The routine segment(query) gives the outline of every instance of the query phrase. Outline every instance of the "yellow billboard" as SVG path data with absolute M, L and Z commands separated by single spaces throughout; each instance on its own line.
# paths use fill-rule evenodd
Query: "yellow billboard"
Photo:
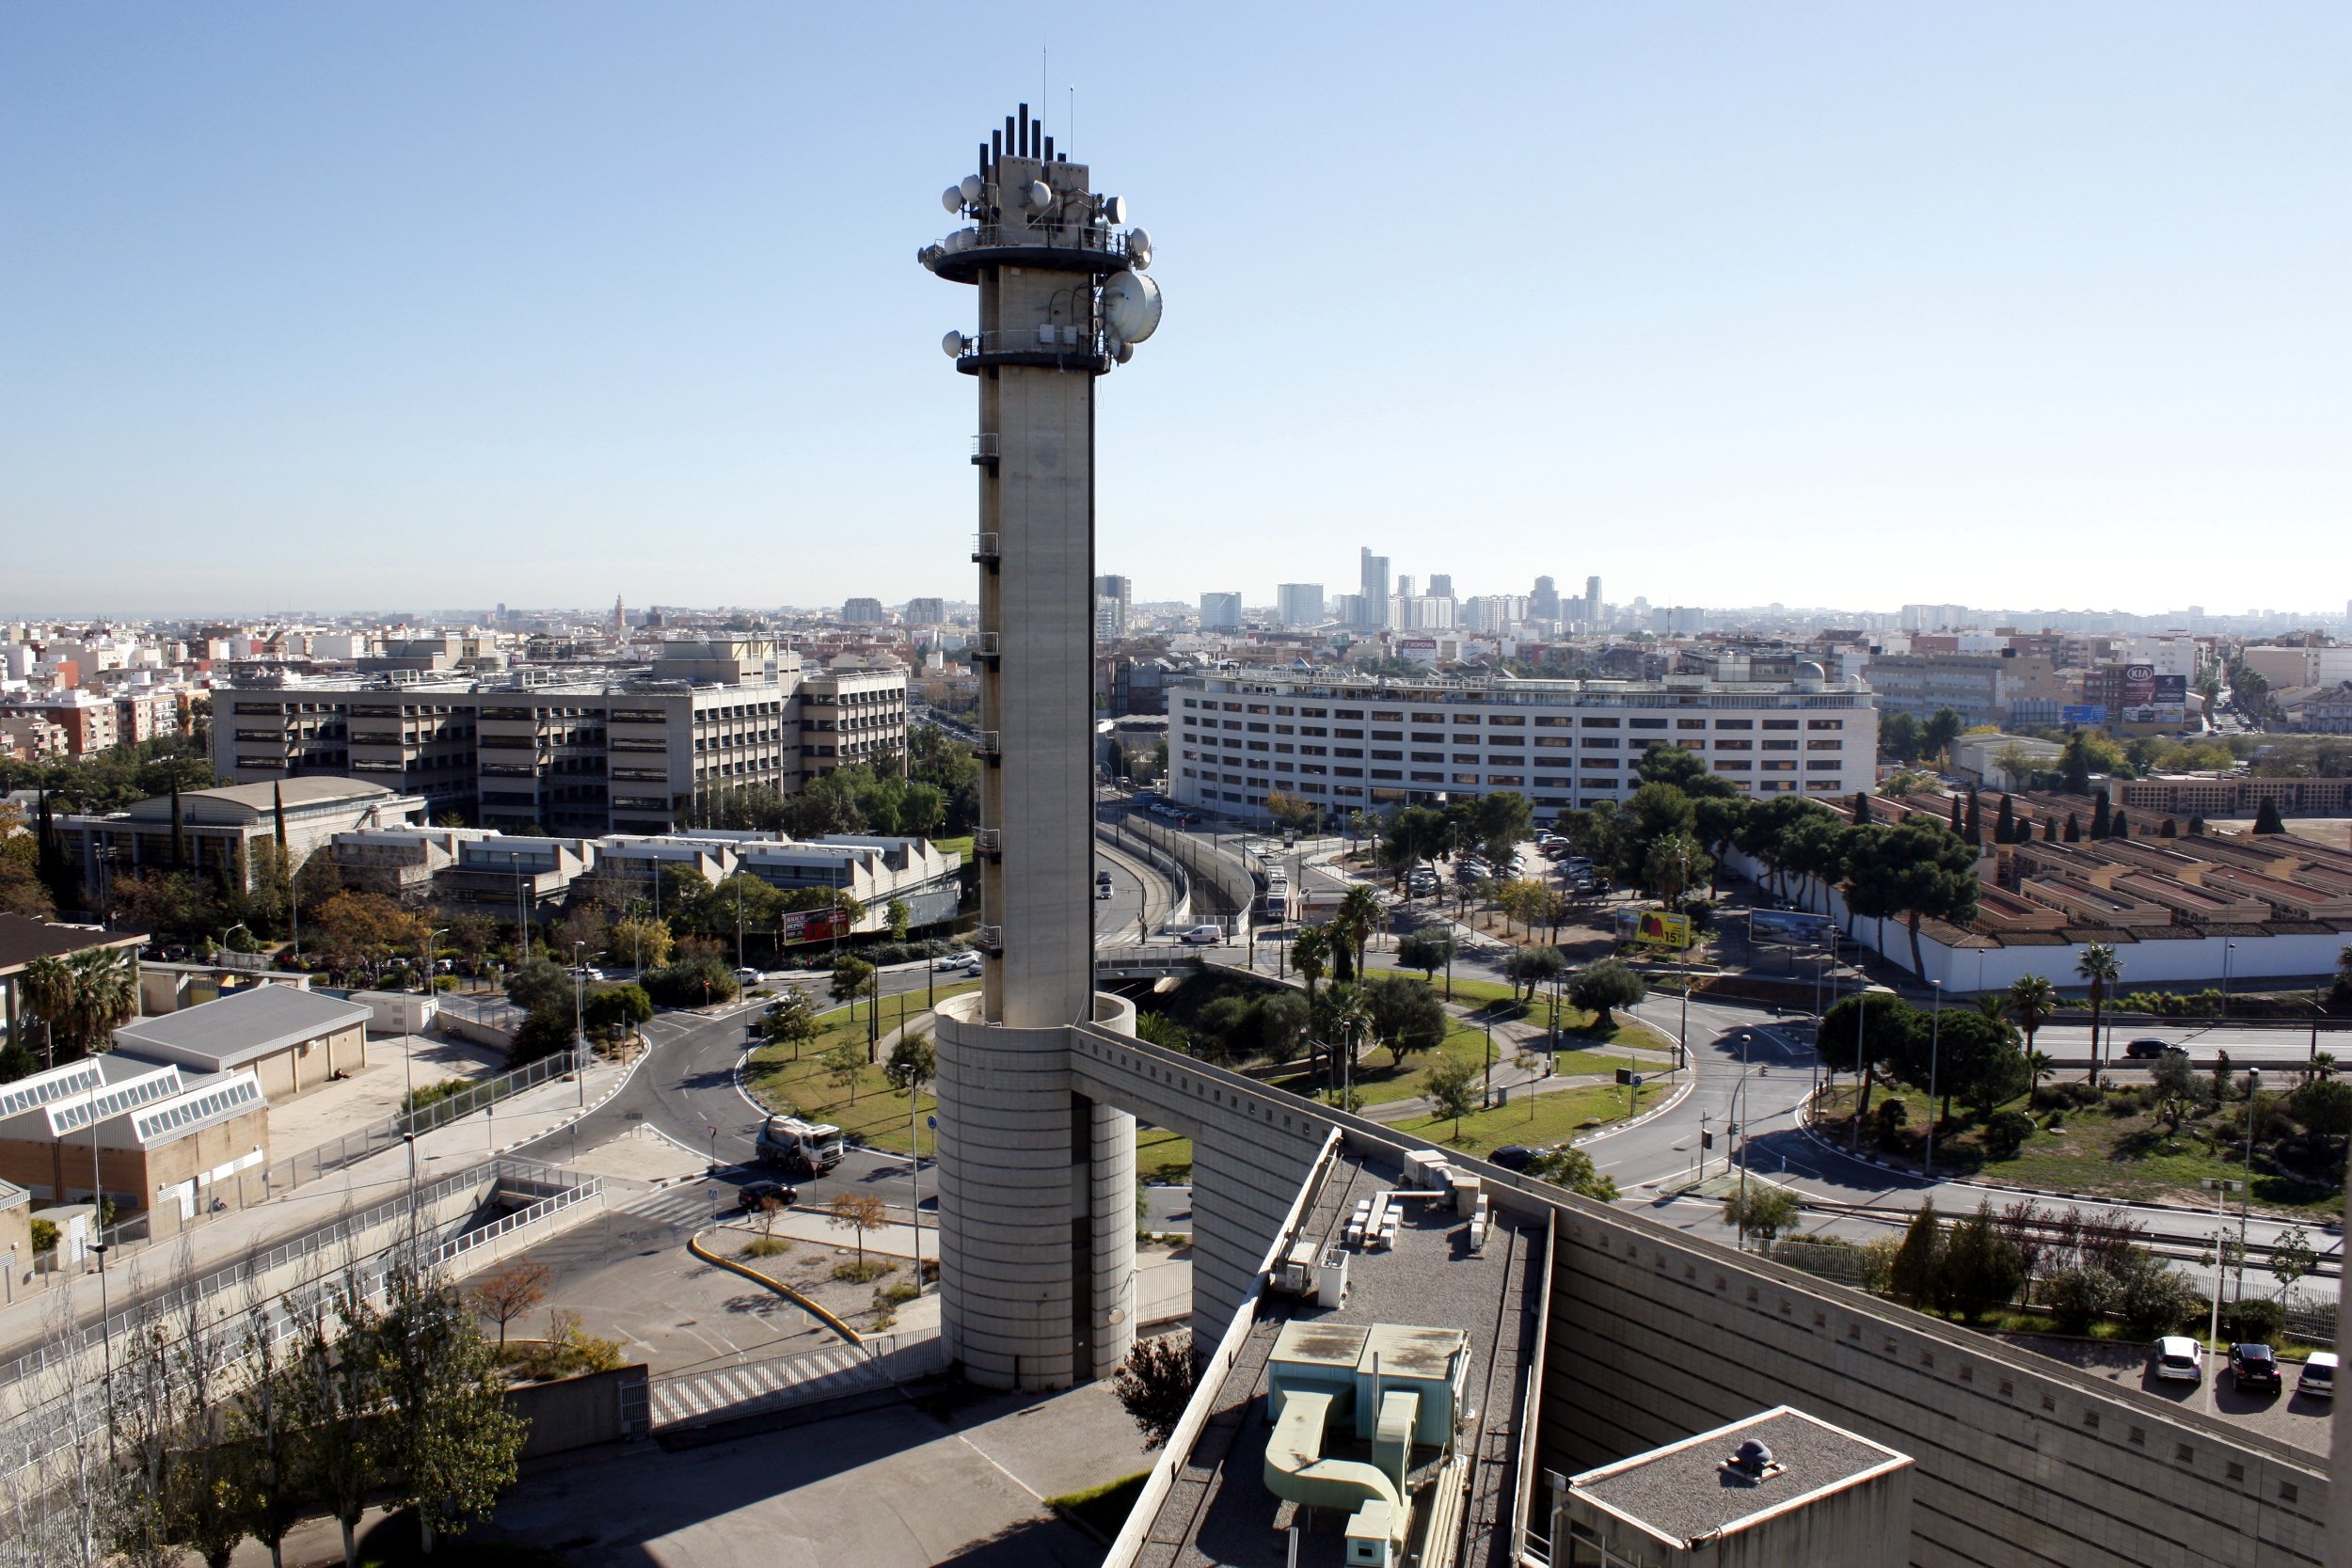
M 1642 911 L 1639 916 L 1635 938 L 1639 943 L 1686 949 L 1692 942 L 1690 916 L 1660 911 Z

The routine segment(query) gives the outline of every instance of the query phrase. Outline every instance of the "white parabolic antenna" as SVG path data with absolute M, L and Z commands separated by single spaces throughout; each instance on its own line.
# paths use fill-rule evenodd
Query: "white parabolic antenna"
M 960 212 L 964 204 L 964 198 L 960 186 L 950 186 L 943 192 L 942 198 L 944 209 L 952 214 Z
M 977 204 L 985 191 L 985 183 L 978 175 L 967 175 L 961 181 L 958 190 L 966 204 Z
M 1101 209 L 1102 214 L 1106 222 L 1113 226 L 1123 226 L 1127 223 L 1128 208 L 1124 198 L 1119 197 L 1104 198 Z
M 1026 189 L 1025 195 L 1028 206 L 1036 210 L 1042 211 L 1053 205 L 1054 196 L 1051 187 L 1042 182 L 1033 182 Z
M 1159 324 L 1163 309 L 1161 293 L 1154 279 L 1142 273 L 1123 271 L 1109 275 L 1102 288 L 1103 313 L 1106 328 L 1129 345 L 1148 340 Z
M 942 350 L 948 357 L 960 357 L 964 350 L 966 340 L 963 334 L 956 330 L 949 330 L 942 340 Z

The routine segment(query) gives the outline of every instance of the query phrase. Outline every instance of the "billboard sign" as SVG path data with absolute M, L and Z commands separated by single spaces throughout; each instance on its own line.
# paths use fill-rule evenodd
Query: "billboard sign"
M 1646 945 L 1685 948 L 1692 944 L 1691 924 L 1689 916 L 1659 911 L 1641 911 L 1639 914 L 1634 935 L 1635 942 Z
M 1757 909 L 1750 914 L 1751 940 L 1756 942 L 1819 942 L 1828 939 L 1833 924 L 1829 916 L 1806 911 Z
M 2126 723 L 2180 724 L 2185 721 L 2186 677 L 2178 674 L 2159 675 L 2148 665 L 2125 666 L 2122 702 L 2122 721 Z
M 2068 725 L 2083 725 L 2097 726 L 2106 724 L 2107 709 L 2102 705 L 2069 705 L 2062 707 L 2062 721 Z
M 849 911 L 840 908 L 821 910 L 786 911 L 780 916 L 779 942 L 786 944 L 818 942 L 849 935 L 852 927 Z

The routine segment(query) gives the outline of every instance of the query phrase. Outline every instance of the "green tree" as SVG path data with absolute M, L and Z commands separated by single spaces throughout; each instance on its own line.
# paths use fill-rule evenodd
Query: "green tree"
M 574 980 L 563 967 L 545 958 L 535 958 L 524 962 L 507 980 L 504 992 L 511 1003 L 528 1011 L 559 1006 L 568 1011 L 573 1001 Z
M 2093 800 L 2093 812 L 2089 837 L 2095 842 L 2110 837 L 2112 825 L 2112 808 L 2108 791 L 2103 787 L 2095 793 Z
M 2112 989 L 2120 980 L 2121 963 L 2113 945 L 2093 942 L 2086 946 L 2076 964 L 2076 975 L 2087 983 L 2092 1011 L 2090 1065 L 2087 1080 L 2094 1088 L 2098 1085 L 2101 1061 L 2101 1024 L 2104 1007 Z
M 1796 1194 L 1788 1188 L 1756 1180 L 1732 1191 L 1724 1201 L 1724 1222 L 1748 1235 L 1756 1236 L 1768 1246 L 1782 1231 L 1792 1227 L 1800 1221 L 1801 1206 Z
M 368 1354 L 375 1363 L 374 1380 L 382 1399 L 369 1435 L 379 1473 L 392 1481 L 395 1499 L 415 1509 L 427 1555 L 439 1533 L 456 1534 L 489 1513 L 500 1494 L 513 1483 L 526 1427 L 504 1405 L 505 1380 L 494 1347 L 454 1289 L 432 1273 L 401 1265 L 387 1277 L 387 1302 L 345 1345 L 345 1354 Z
M 937 1069 L 936 1052 L 931 1037 L 926 1031 L 908 1030 L 893 1044 L 883 1067 L 884 1076 L 898 1091 L 911 1094 L 917 1085 L 934 1080 Z
M 1940 1118 L 1948 1123 L 1952 1100 L 1957 1097 L 1981 1116 L 2026 1090 L 2029 1070 L 2013 1031 L 2006 1022 L 1970 1008 L 1946 1008 L 1939 1027 L 1914 1034 L 1913 1050 L 1933 1045 L 1932 1072 L 1924 1053 L 1910 1064 L 1905 1077 L 1924 1086 L 1931 1079 L 1940 1096 Z
M 1694 885 L 1712 877 L 1713 863 L 1694 833 L 1676 831 L 1653 841 L 1642 871 L 1643 885 L 1671 909 L 1678 908 L 1685 893 Z
M 1480 1083 L 1482 1064 L 1465 1056 L 1441 1056 L 1422 1073 L 1422 1090 L 1437 1116 L 1450 1117 L 1454 1122 L 1454 1134 L 1459 1137 L 1461 1118 L 1478 1107 L 1481 1099 Z
M 2251 832 L 2259 835 L 2282 835 L 2286 831 L 2280 809 L 2274 797 L 2265 796 L 2258 804 L 2257 815 Z
M 1450 930 L 1441 927 L 1428 927 L 1412 931 L 1399 940 L 1396 960 L 1401 968 L 1422 968 L 1425 979 L 1433 979 L 1438 969 L 1448 966 L 1454 953 L 1454 942 Z
M 2059 765 L 2062 791 L 2071 795 L 2084 795 L 2089 793 L 2092 762 L 2087 733 L 2075 730 L 2065 743 Z
M 1297 971 L 1306 990 L 1308 1002 L 1311 1009 L 1318 984 L 1327 972 L 1331 943 L 1328 927 L 1304 925 L 1295 933 L 1290 946 L 1290 963 Z
M 1915 716 L 1906 712 L 1883 711 L 1880 716 L 1878 733 L 1878 749 L 1881 754 L 1905 766 L 1919 762 L 1924 747 L 1921 722 Z
M 1916 1010 L 1898 997 L 1883 995 L 1873 997 L 1849 996 L 1833 1005 L 1823 1015 L 1816 1036 L 1822 1066 L 1829 1072 L 1851 1071 L 1861 1084 L 1857 1110 L 1850 1133 L 1850 1146 L 1858 1149 L 1862 1129 L 1869 1115 L 1869 1102 L 1878 1072 L 1914 1060 L 1919 1048 L 1915 1044 L 1923 1022 Z
M 582 1018 L 586 1026 L 618 1037 L 649 1021 L 653 1015 L 653 1004 L 642 987 L 635 984 L 599 985 L 592 988 L 584 1001 Z
M 801 1047 L 817 1037 L 822 1031 L 818 1009 L 807 991 L 798 987 L 788 987 L 769 1006 L 761 1024 L 762 1032 L 769 1040 L 793 1046 L 793 1060 L 799 1060 Z
M 892 898 L 886 906 L 885 918 L 887 927 L 894 941 L 906 942 L 911 923 L 911 910 L 903 899 Z
M 1936 1273 L 1935 1291 L 1939 1304 L 1970 1324 L 1990 1309 L 2009 1304 L 2026 1280 L 2025 1261 L 2018 1247 L 1999 1231 L 1988 1203 L 1981 1201 L 1976 1212 L 1954 1227 L 1946 1241 Z
M 1905 911 L 1915 974 L 1925 976 L 1920 937 L 1922 917 L 1931 917 L 1963 928 L 1975 920 L 1978 897 L 1977 853 L 1964 839 L 1929 818 L 1914 816 L 1892 829 L 1883 847 L 1889 895 L 1894 905 Z
M 1276 1061 L 1288 1061 L 1295 1055 L 1310 1026 L 1312 1009 L 1307 999 L 1295 991 L 1284 990 L 1264 998 L 1256 1010 L 1260 1050 Z
M 1113 1394 L 1142 1433 L 1147 1449 L 1157 1449 L 1167 1443 L 1199 1386 L 1200 1370 L 1188 1333 L 1180 1333 L 1137 1341 L 1118 1369 L 1113 1381 Z
M 1905 1233 L 1892 1264 L 1890 1286 L 1897 1299 L 1915 1307 L 1932 1303 L 1937 1298 L 1943 1250 L 1942 1227 L 1931 1199 L 1924 1199 Z
M 1534 835 L 1533 812 L 1526 799 L 1516 791 L 1501 790 L 1476 797 L 1473 808 L 1477 841 L 1488 859 L 1499 865 L 1507 863 L 1518 845 Z
M 1427 983 L 1391 973 L 1371 976 L 1361 987 L 1373 1036 L 1399 1057 L 1435 1050 L 1443 1043 L 1449 1024 L 1442 1006 Z
M 1343 945 L 1352 963 L 1343 978 L 1362 975 L 1366 947 L 1381 922 L 1384 911 L 1376 892 L 1367 884 L 1357 884 L 1349 888 L 1343 895 L 1331 927 L 1333 939 Z
M 2292 1114 L 2307 1132 L 2316 1137 L 2340 1142 L 2352 1135 L 2352 1084 L 2329 1076 L 2315 1076 L 2294 1091 L 2291 1101 Z
M 2031 1054 L 2038 1032 L 2056 1012 L 2058 1005 L 2057 990 L 2045 976 L 2026 973 L 2011 983 L 2003 999 L 2005 1010 L 2024 1036 L 2026 1051 Z
M 820 1059 L 826 1079 L 837 1093 L 845 1088 L 850 1092 L 851 1104 L 855 1103 L 861 1076 L 870 1061 L 865 1041 L 850 1037 L 841 1041 L 825 1052 Z
M 1604 1202 L 1615 1202 L 1620 1196 L 1618 1185 L 1613 1177 L 1600 1173 L 1588 1153 L 1573 1146 L 1565 1146 L 1541 1152 L 1527 1167 L 1527 1175 L 1571 1190 L 1584 1196 Z
M 1594 1031 L 1605 1037 L 1615 1027 L 1614 1008 L 1639 1004 L 1647 994 L 1646 981 L 1636 972 L 1621 961 L 1612 958 L 1592 963 L 1578 972 L 1568 984 L 1569 1000 L 1579 1008 L 1596 1014 Z
M 831 973 L 829 988 L 834 999 L 849 1005 L 852 1020 L 855 1015 L 855 1003 L 858 998 L 875 994 L 876 972 L 872 964 L 853 955 L 844 955 L 835 963 Z
M 1922 725 L 1922 755 L 1932 757 L 1947 757 L 1950 746 L 1961 736 L 1966 727 L 1964 719 L 1954 709 L 1945 706 L 1937 709 Z
M 1564 974 L 1567 967 L 1565 955 L 1556 947 L 1517 948 L 1505 957 L 1502 966 L 1504 975 L 1512 983 L 1514 997 L 1524 988 L 1529 1001 L 1534 1000 L 1541 988 Z

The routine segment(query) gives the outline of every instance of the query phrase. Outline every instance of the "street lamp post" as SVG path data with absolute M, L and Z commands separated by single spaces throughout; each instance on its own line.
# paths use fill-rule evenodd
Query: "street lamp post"
M 2227 1251 L 2225 1209 L 2227 1193 L 2233 1189 L 2243 1190 L 2245 1183 L 2202 1178 L 2201 1186 L 2216 1193 L 2217 1229 L 2214 1233 L 2215 1279 L 2212 1295 L 2209 1342 L 2218 1343 L 2218 1315 Z M 2214 1404 L 2214 1387 L 2218 1376 L 2217 1368 L 2207 1381 L 2209 1412 Z
M 1929 1117 L 1924 1162 L 1924 1174 L 1931 1180 L 1935 1132 L 1937 1125 L 1937 1082 L 1940 1044 L 1940 1005 L 1943 981 L 1931 978 L 1932 995 Z
M 1742 1118 L 1744 1091 L 1749 1079 L 1749 1071 L 1743 1069 L 1727 1111 L 1726 1135 L 1732 1139 L 1739 1164 L 1737 1248 L 1744 1251 L 1747 1212 L 1747 1162 L 1745 1153 L 1746 1129 Z M 1727 1150 L 1727 1160 L 1733 1156 Z
M 2228 1012 L 2232 970 L 2232 960 L 2235 944 L 2234 940 L 2224 940 L 2224 968 L 2219 1003 L 2219 1015 L 2226 1019 Z
M 574 1039 L 575 1075 L 578 1082 L 580 1103 L 585 1105 L 585 1077 L 588 1062 L 588 1050 L 584 1033 L 584 941 L 576 941 L 573 944 L 575 952 L 574 976 L 575 984 L 575 1036 Z

